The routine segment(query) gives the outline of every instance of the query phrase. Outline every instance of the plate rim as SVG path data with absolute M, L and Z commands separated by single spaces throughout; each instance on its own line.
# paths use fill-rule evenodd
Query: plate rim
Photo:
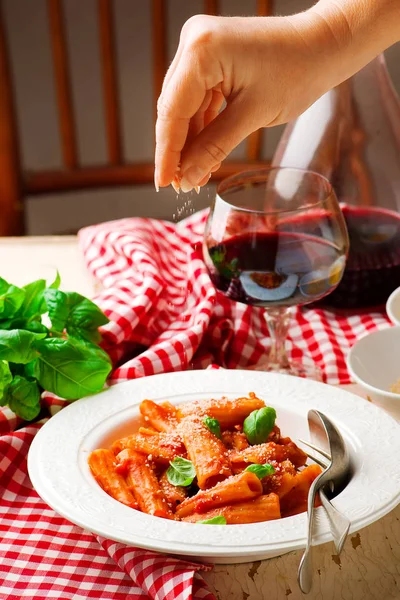
M 283 553 L 304 547 L 306 540 L 306 520 L 305 513 L 290 518 L 299 535 L 291 540 L 266 540 L 261 543 L 212 546 L 203 542 L 194 544 L 182 541 L 147 538 L 140 535 L 121 535 L 108 524 L 93 527 L 93 518 L 88 520 L 70 510 L 65 510 L 64 502 L 58 502 L 57 493 L 51 494 L 47 488 L 42 463 L 39 459 L 48 440 L 57 434 L 58 426 L 75 419 L 102 396 L 102 403 L 107 402 L 107 394 L 112 396 L 125 391 L 155 386 L 155 389 L 168 389 L 167 381 L 175 381 L 178 387 L 185 384 L 192 386 L 195 379 L 207 377 L 207 386 L 215 386 L 214 394 L 222 384 L 243 387 L 243 380 L 252 379 L 252 383 L 246 383 L 247 392 L 256 391 L 262 384 L 264 379 L 271 384 L 281 382 L 283 386 L 314 388 L 316 392 L 325 390 L 332 398 L 336 396 L 335 402 L 353 401 L 353 412 L 374 415 L 399 433 L 399 424 L 385 412 L 358 396 L 337 386 L 332 386 L 290 376 L 263 372 L 219 369 L 164 373 L 119 383 L 96 395 L 82 399 L 64 408 L 51 418 L 37 433 L 28 452 L 28 472 L 34 487 L 41 498 L 55 511 L 73 523 L 98 535 L 123 543 L 159 552 L 183 555 L 198 555 L 205 558 L 216 558 L 225 557 L 236 558 L 245 555 L 249 559 L 260 554 Z M 380 505 L 373 515 L 365 515 L 352 523 L 350 533 L 368 525 L 379 519 L 396 507 L 400 500 L 400 468 L 397 475 L 399 482 L 396 493 L 392 492 L 386 503 L 382 500 Z M 320 531 L 314 541 L 315 545 L 326 542 L 332 539 L 327 521 L 321 509 L 317 509 L 321 523 Z M 132 510 L 112 500 L 99 486 L 98 490 L 103 501 L 108 507 L 111 503 L 122 521 Z M 266 523 L 282 523 L 278 520 L 269 522 L 244 525 L 230 526 L 229 529 L 242 527 L 243 535 L 250 535 L 257 529 L 264 528 Z M 127 408 L 134 409 L 145 396 L 132 400 L 128 406 L 117 406 L 111 412 L 108 418 Z M 187 527 L 198 529 L 203 527 L 189 523 L 171 522 L 183 532 Z M 139 512 L 139 518 L 151 519 L 153 525 L 156 518 L 157 522 L 165 521 Z M 97 416 L 97 424 L 101 424 L 103 419 L 99 412 Z M 338 508 L 342 508 L 339 496 L 335 503 Z M 213 392 L 202 391 L 194 393 L 209 394 Z M 59 458 L 53 456 L 53 461 L 59 462 Z M 225 390 L 230 394 L 236 392 Z

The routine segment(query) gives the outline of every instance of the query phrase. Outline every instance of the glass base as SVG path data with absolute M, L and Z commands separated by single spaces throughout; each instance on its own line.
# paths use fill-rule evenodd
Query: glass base
M 286 367 L 276 363 L 271 363 L 266 359 L 261 361 L 256 365 L 249 367 L 250 370 L 272 372 L 295 376 L 314 380 L 322 382 L 323 381 L 321 369 L 316 364 L 311 361 L 295 362 L 290 362 Z

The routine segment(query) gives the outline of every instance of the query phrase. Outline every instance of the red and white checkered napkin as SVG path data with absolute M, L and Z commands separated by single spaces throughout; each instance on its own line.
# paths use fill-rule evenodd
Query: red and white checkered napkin
M 83 229 L 80 233 L 80 242 L 88 268 L 95 278 L 102 283 L 104 290 L 95 299 L 112 321 L 104 328 L 105 340 L 104 346 L 111 355 L 116 366 L 113 376 L 113 382 L 164 372 L 181 370 L 189 367 L 202 368 L 212 363 L 231 368 L 245 367 L 258 362 L 269 349 L 269 337 L 262 308 L 255 308 L 231 301 L 215 290 L 211 283 L 202 259 L 201 246 L 207 212 L 202 210 L 178 224 L 148 219 L 125 219 Z M 345 361 L 346 353 L 356 339 L 367 331 L 391 325 L 384 310 L 340 313 L 327 310 L 302 308 L 297 310 L 290 328 L 288 342 L 289 352 L 293 359 L 300 359 L 307 354 L 320 366 L 327 382 L 333 384 L 350 383 Z
M 11 413 L 3 409 L 0 420 L 0 600 L 40 599 L 75 600 L 92 599 L 115 600 L 216 600 L 197 573 L 210 567 L 178 560 L 156 553 L 131 547 L 95 536 L 77 527 L 58 515 L 43 502 L 32 488 L 27 472 L 27 454 L 31 442 L 43 422 L 12 431 L 15 424 Z
M 229 368 L 242 367 L 258 362 L 268 348 L 268 336 L 261 309 L 250 308 L 230 301 L 215 291 L 206 272 L 198 246 L 202 239 L 206 215 L 203 211 L 178 224 L 142 219 L 127 219 L 84 229 L 79 237 L 88 267 L 104 288 L 96 300 L 112 321 L 104 329 L 104 345 L 114 360 L 113 382 L 157 373 L 218 364 Z M 215 600 L 198 574 L 208 566 L 188 563 L 100 538 L 74 526 L 51 510 L 33 490 L 27 474 L 26 459 L 29 446 L 41 423 L 18 429 L 22 424 L 8 408 L 2 408 L 0 416 L 0 600 L 40 599 L 77 600 L 91 598 L 113 600 L 155 599 L 160 600 Z M 348 383 L 349 379 L 345 364 L 345 354 L 355 339 L 367 331 L 390 325 L 384 312 L 340 315 L 326 310 L 303 309 L 296 312 L 289 336 L 290 353 L 294 359 L 308 353 L 321 367 L 328 383 Z M 50 408 L 64 403 L 45 393 L 45 399 Z

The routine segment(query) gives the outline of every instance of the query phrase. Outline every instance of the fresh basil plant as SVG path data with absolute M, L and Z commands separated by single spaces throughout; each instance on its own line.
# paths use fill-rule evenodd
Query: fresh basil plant
M 98 328 L 108 323 L 108 319 L 92 301 L 74 292 L 59 291 L 60 279 L 58 272 L 55 280 L 49 287 L 43 278 L 20 288 L 0 278 L 0 405 L 9 407 L 19 416 L 25 420 L 32 420 L 39 415 L 41 394 L 45 389 L 67 400 L 75 400 L 83 396 L 101 391 L 112 367 L 110 357 L 96 344 L 102 340 Z M 47 313 L 49 319 L 46 325 L 42 318 Z

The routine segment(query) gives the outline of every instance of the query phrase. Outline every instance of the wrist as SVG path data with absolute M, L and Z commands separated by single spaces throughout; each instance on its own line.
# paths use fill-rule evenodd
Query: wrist
M 306 12 L 314 26 L 316 33 L 330 45 L 333 56 L 339 55 L 339 66 L 340 78 L 343 80 L 355 73 L 387 48 L 400 39 L 400 0 L 320 0 Z

